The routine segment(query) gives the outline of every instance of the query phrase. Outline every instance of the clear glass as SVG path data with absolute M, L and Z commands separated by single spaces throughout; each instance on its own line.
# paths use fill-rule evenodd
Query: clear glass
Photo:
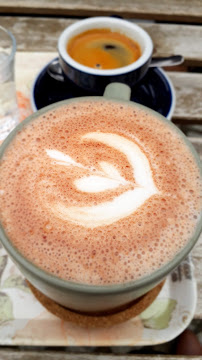
M 19 112 L 17 102 L 15 83 L 14 74 L 14 64 L 16 49 L 16 42 L 14 36 L 7 30 L 0 26 L 0 141 L 6 138 L 6 137 L 10 132 L 19 122 Z

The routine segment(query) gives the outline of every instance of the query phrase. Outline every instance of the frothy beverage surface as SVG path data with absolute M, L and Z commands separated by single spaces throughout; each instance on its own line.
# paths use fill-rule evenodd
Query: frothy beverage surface
M 81 103 L 73 102 L 51 111 L 31 122 L 16 136 L 4 154 L 0 168 L 0 177 L 1 221 L 9 238 L 24 256 L 43 269 L 61 278 L 80 283 L 106 285 L 132 281 L 152 272 L 167 263 L 185 245 L 192 235 L 199 219 L 200 209 L 200 173 L 192 154 L 177 132 L 154 116 L 132 106 L 106 100 L 91 102 L 87 99 Z

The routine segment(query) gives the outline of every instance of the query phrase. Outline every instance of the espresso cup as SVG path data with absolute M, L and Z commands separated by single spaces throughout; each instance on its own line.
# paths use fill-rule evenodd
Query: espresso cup
M 0 227 L 0 238 L 4 247 L 17 266 L 28 280 L 39 290 L 47 296 L 65 307 L 81 312 L 93 313 L 110 311 L 125 305 L 141 296 L 153 288 L 165 278 L 188 254 L 195 244 L 200 234 L 202 226 L 202 219 L 200 214 L 195 224 L 194 229 L 186 244 L 166 263 L 150 273 L 143 276 L 136 280 L 117 283 L 113 283 L 109 285 L 101 285 L 87 284 L 80 282 L 67 281 L 45 270 L 40 266 L 35 264 L 22 254 L 9 238 L 3 226 Z M 158 119 L 160 126 L 165 126 L 179 138 L 185 145 L 198 171 L 202 171 L 199 158 L 193 147 L 181 131 L 165 118 L 152 110 L 141 105 L 130 102 L 130 91 L 129 87 L 123 84 L 109 84 L 106 89 L 103 97 L 86 97 L 67 100 L 53 104 L 38 111 L 33 114 L 16 127 L 3 143 L 0 149 L 0 161 L 7 152 L 9 145 L 16 140 L 16 136 L 29 126 L 29 123 L 35 122 L 39 116 L 43 117 L 43 128 L 46 121 L 49 122 L 49 117 L 45 120 L 45 114 L 48 113 L 54 116 L 54 111 L 65 105 L 72 106 L 73 111 L 84 102 L 89 101 L 92 106 L 96 106 L 97 102 L 102 102 L 103 110 L 109 102 L 119 107 L 119 112 L 125 107 L 130 106 L 134 114 L 141 111 Z M 119 147 L 125 152 L 129 145 L 129 154 L 131 144 L 127 142 L 127 136 Z M 111 167 L 107 170 L 109 175 L 117 176 L 117 170 Z M 152 189 L 152 194 L 156 191 L 147 175 L 146 180 Z M 59 164 L 65 162 L 67 157 L 64 156 L 58 160 Z M 34 141 L 40 144 L 41 139 L 37 137 Z M 60 132 L 60 138 L 64 138 L 64 134 Z M 23 197 L 26 202 L 26 194 L 23 193 Z M 29 159 L 32 161 L 36 153 Z M 107 171 L 106 166 L 104 162 L 104 170 Z M 29 235 L 33 237 L 33 230 Z M 169 239 L 170 243 L 173 243 L 173 239 Z M 24 141 L 21 146 L 25 148 Z M 97 250 L 102 252 L 102 247 Z M 142 181 L 146 181 L 144 175 Z M 105 211 L 102 215 L 105 219 Z M 92 221 L 92 227 L 96 225 Z M 129 156 L 132 162 L 133 157 Z M 166 156 L 166 163 L 169 160 Z M 1 195 L 4 193 L 1 188 Z M 120 205 L 119 210 L 123 211 Z M 168 167 L 172 164 L 168 162 Z M 79 163 L 78 167 L 83 167 Z M 40 176 L 44 176 L 41 171 Z M 85 183 L 80 184 L 85 187 Z M 57 153 L 52 156 L 58 156 Z M 166 210 L 162 207 L 162 211 Z M 117 236 L 124 235 L 124 233 Z
M 152 41 L 149 35 L 139 26 L 128 21 L 116 18 L 108 17 L 94 17 L 82 20 L 70 26 L 63 31 L 59 38 L 58 43 L 59 61 L 64 75 L 78 86 L 87 90 L 102 94 L 106 85 L 112 82 L 119 82 L 124 83 L 132 87 L 143 78 L 146 73 L 151 62 L 153 47 Z M 139 44 L 141 51 L 141 56 L 134 62 L 126 66 L 114 69 L 97 69 L 82 65 L 73 59 L 67 52 L 67 47 L 70 40 L 74 37 L 84 32 L 95 29 L 106 29 L 106 28 L 122 34 L 131 39 Z

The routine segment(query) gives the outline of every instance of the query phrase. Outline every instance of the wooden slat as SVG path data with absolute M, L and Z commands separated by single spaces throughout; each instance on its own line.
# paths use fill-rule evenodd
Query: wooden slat
M 201 234 L 199 239 L 192 252 L 192 258 L 194 266 L 194 271 L 197 284 L 197 305 L 195 313 L 194 318 L 198 319 L 202 319 L 202 234 Z
M 188 138 L 191 142 L 198 154 L 202 162 L 202 137 L 188 137 Z M 201 255 L 202 257 L 202 252 Z
M 185 60 L 185 65 L 189 65 L 202 66 L 202 26 L 179 25 L 169 24 L 139 23 L 141 27 L 145 29 L 150 35 L 154 44 L 154 56 L 168 56 L 172 54 L 181 54 Z M 71 24 L 78 20 L 60 18 L 60 19 L 55 18 L 13 17 L 7 17 L 5 16 L 0 18 L 0 24 L 12 31 L 16 38 L 19 51 L 55 51 L 57 47 L 57 41 L 60 34 L 63 30 Z
M 77 354 L 69 353 L 66 351 L 44 351 L 40 352 L 34 351 L 23 351 L 13 350 L 0 350 L 0 359 L 3 360 L 152 360 L 167 360 L 171 358 L 170 355 L 116 355 L 110 354 L 112 355 L 105 354 L 101 355 L 97 354 L 90 354 L 86 353 L 82 354 Z M 189 356 L 178 356 L 172 355 L 172 360 L 189 360 L 187 359 L 201 360 L 201 356 L 195 356 L 190 358 Z
M 195 276 L 197 283 L 197 305 L 195 313 L 195 318 L 202 319 L 202 234 L 201 234 L 197 243 L 192 251 L 192 260 L 193 258 Z M 192 144 L 195 148 L 198 153 L 201 160 L 202 162 L 202 138 L 189 138 Z
M 127 17 L 173 21 L 194 22 L 201 22 L 202 14 L 202 3 L 198 0 L 192 0 L 191 5 L 189 0 L 156 0 L 152 2 L 149 0 L 124 0 L 126 1 L 118 0 L 93 0 L 84 1 L 80 0 L 42 0 L 44 1 L 38 0 L 33 1 L 27 0 L 0 0 L 0 12 L 3 13 L 45 14 L 60 15 L 64 16 L 68 15 L 81 16 L 107 15 L 116 14 Z
M 201 66 L 202 64 L 201 57 L 202 59 L 202 26 L 185 25 L 173 24 L 161 24 L 143 23 L 138 24 L 145 29 L 150 35 L 153 41 L 154 45 L 154 56 L 168 56 L 172 54 L 179 54 L 183 56 L 185 60 L 183 65 L 196 66 Z
M 202 319 L 202 234 L 201 234 L 196 245 L 195 246 L 192 251 L 192 258 L 194 265 L 194 271 L 197 284 L 197 305 L 195 313 L 195 318 Z M 189 139 L 197 152 L 202 162 L 202 138 L 196 138 L 198 137 L 194 138 L 189 138 Z
M 202 74 L 196 73 L 167 72 L 167 73 L 172 81 L 175 89 L 176 95 L 176 105 L 173 118 L 173 122 L 180 124 L 193 124 L 202 123 Z

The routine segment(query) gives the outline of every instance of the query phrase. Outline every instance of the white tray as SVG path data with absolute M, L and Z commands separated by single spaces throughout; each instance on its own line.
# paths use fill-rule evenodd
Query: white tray
M 95 328 L 97 329 L 83 328 L 69 322 L 64 322 L 47 311 L 35 298 L 27 286 L 25 280 L 17 268 L 6 254 L 5 250 L 0 248 L 0 345 L 28 345 L 51 346 L 130 346 L 151 345 L 160 344 L 171 340 L 178 336 L 188 325 L 192 319 L 195 311 L 197 295 L 196 288 L 196 282 L 193 275 L 193 266 L 190 257 L 183 261 L 178 268 L 167 277 L 165 284 L 155 301 L 140 315 L 124 323 L 107 328 Z

